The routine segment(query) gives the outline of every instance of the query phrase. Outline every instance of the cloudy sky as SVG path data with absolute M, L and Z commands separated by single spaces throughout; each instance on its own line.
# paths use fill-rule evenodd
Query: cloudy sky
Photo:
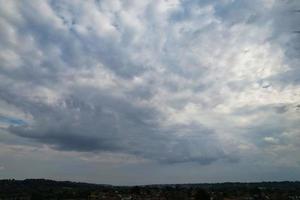
M 144 0 L 61 1 L 9 1 L 1 0 L 0 7 L 0 178 L 45 178 L 114 184 L 186 183 L 197 182 L 299 180 L 300 176 L 300 0 Z

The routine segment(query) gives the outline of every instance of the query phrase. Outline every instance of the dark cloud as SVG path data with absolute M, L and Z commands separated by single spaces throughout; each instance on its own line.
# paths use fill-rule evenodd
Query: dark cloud
M 56 149 L 89 152 L 121 152 L 135 155 L 152 160 L 167 163 L 190 162 L 196 162 L 202 164 L 208 164 L 214 161 L 225 158 L 227 160 L 226 156 L 222 150 L 217 147 L 218 141 L 214 139 L 212 131 L 198 125 L 192 126 L 185 126 L 171 127 L 165 130 L 159 126 L 159 113 L 153 109 L 136 105 L 122 98 L 116 98 L 100 91 L 95 91 L 90 88 L 85 88 L 75 92 L 74 91 L 73 96 L 66 97 L 64 101 L 54 106 L 33 103 L 23 99 L 18 100 L 16 97 L 12 103 L 20 107 L 32 116 L 34 121 L 32 124 L 17 126 L 12 125 L 8 130 L 12 133 L 22 137 L 32 139 L 38 142 L 49 145 Z M 175 136 L 179 133 L 187 133 L 194 135 L 193 138 Z M 196 147 L 201 143 L 201 148 Z M 211 152 L 210 148 L 215 149 Z
M 284 62 L 289 66 L 289 70 L 281 74 L 276 75 L 269 78 L 273 81 L 278 82 L 284 86 L 288 84 L 299 85 L 299 68 L 300 36 L 295 33 L 300 27 L 300 14 L 292 11 L 300 7 L 299 1 L 277 1 L 272 14 L 273 18 L 273 35 L 272 39 L 276 40 L 281 45 L 285 55 L 286 55 Z

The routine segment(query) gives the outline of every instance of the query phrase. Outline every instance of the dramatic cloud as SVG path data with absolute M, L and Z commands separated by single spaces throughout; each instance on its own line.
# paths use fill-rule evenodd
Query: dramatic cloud
M 41 162 L 46 157 L 62 166 L 72 168 L 67 161 L 87 165 L 105 165 L 112 162 L 120 166 L 130 164 L 134 170 L 161 169 L 155 179 L 144 173 L 143 180 L 136 183 L 165 182 L 158 178 L 168 170 L 179 175 L 171 181 L 196 181 L 201 178 L 207 181 L 217 181 L 213 171 L 223 173 L 232 168 L 241 176 L 238 180 L 250 180 L 255 176 L 273 180 L 299 178 L 300 160 L 298 153 L 300 149 L 300 55 L 300 25 L 299 2 L 295 0 L 284 1 L 278 0 L 223 0 L 181 1 L 177 0 L 133 1 L 110 0 L 104 1 L 2 1 L 0 9 L 0 129 L 1 149 L 12 149 L 0 153 L 1 167 L 8 170 L 19 155 L 18 148 L 30 160 Z M 212 178 L 196 174 L 194 179 L 187 175 L 183 178 L 183 170 L 191 168 L 191 174 L 199 167 Z M 113 177 L 110 182 L 134 183 L 128 178 Z M 94 180 L 92 175 L 85 174 L 77 180 L 99 181 L 102 176 Z M 111 169 L 111 173 L 131 173 L 129 168 Z M 60 172 L 52 171 L 44 176 L 59 177 Z M 20 169 L 14 166 L 17 176 L 24 177 Z M 227 176 L 219 174 L 220 180 L 232 180 Z M 246 167 L 250 176 L 240 175 Z M 3 178 L 13 174 L 2 170 Z M 27 161 L 19 158 L 18 163 L 28 165 Z M 43 165 L 37 168 L 41 171 L 49 169 Z M 70 169 L 75 173 L 79 168 Z M 290 169 L 289 174 L 282 169 Z M 15 156 L 13 160 L 8 154 Z

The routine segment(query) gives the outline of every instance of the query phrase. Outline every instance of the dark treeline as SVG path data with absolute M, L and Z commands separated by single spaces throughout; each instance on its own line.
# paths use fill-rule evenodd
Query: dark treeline
M 42 179 L 34 179 L 18 180 L 11 179 L 7 180 L 0 180 L 0 200 L 34 200 L 49 199 L 53 200 L 74 199 L 112 199 L 125 199 L 131 200 L 140 199 L 180 200 L 178 199 L 186 200 L 190 199 L 197 200 L 228 200 L 232 199 L 241 200 L 249 200 L 253 199 L 262 200 L 266 199 L 283 200 L 287 199 L 292 200 L 300 199 L 300 182 L 270 182 L 248 183 L 226 183 L 204 184 L 178 184 L 156 185 L 132 186 L 120 186 L 104 185 L 63 181 L 57 181 Z

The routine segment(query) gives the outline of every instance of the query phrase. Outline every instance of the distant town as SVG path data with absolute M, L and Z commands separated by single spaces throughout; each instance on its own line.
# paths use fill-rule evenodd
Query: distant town
M 132 186 L 120 186 L 104 185 L 63 181 L 57 181 L 42 179 L 32 179 L 20 180 L 9 179 L 5 180 L 0 180 L 0 200 L 85 200 L 300 200 L 300 182 L 270 182 L 248 183 L 226 183 L 204 184 L 178 184 L 156 185 Z

